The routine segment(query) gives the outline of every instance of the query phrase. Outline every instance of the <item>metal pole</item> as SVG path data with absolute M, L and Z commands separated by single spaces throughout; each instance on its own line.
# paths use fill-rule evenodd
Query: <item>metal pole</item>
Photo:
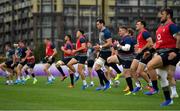
M 43 18 L 42 16 L 43 12 L 43 0 L 41 0 L 41 7 L 40 12 L 41 10 L 40 15 L 40 28 L 39 26 L 40 30 L 40 41 L 42 42 L 43 41 L 43 37 L 41 36 L 43 36 L 42 32 L 43 34 L 42 30 L 43 32 L 42 28 Z
M 164 0 L 164 8 L 167 8 L 167 0 Z
M 88 26 L 89 30 L 88 36 L 89 34 L 88 39 L 90 42 L 91 40 L 91 26 L 92 22 L 91 18 L 92 14 L 91 11 L 92 13 L 92 8 L 91 8 L 89 16 L 89 28 Z
M 13 1 L 9 2 L 11 3 L 12 10 L 11 14 L 12 18 L 11 25 L 11 39 L 12 37 L 11 42 L 14 42 L 15 38 L 14 37 L 15 33 L 14 35 L 14 28 L 15 30 L 14 25 L 14 5 Z
M 52 40 L 54 43 L 54 13 L 53 0 L 51 0 L 51 34 Z
M 79 11 L 80 0 L 76 0 L 76 14 L 77 26 L 77 30 L 79 27 L 79 25 L 80 21 L 79 23 L 80 10 Z
M 138 20 L 140 17 L 140 0 L 138 0 Z
M 105 0 L 102 0 L 102 19 L 105 20 Z
M 117 29 L 118 25 L 117 17 L 118 13 L 118 9 L 117 0 L 115 0 L 115 29 Z

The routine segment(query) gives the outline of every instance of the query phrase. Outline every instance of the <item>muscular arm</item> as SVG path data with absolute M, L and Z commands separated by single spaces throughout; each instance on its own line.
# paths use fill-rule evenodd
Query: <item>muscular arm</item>
M 153 42 L 151 37 L 150 36 L 147 40 L 146 38 L 147 43 L 146 44 L 141 50 L 141 51 L 147 48 L 149 48 L 153 46 Z
M 57 52 L 56 48 L 53 49 L 54 53 L 52 55 L 53 58 L 57 53 Z
M 82 43 L 80 48 L 76 49 L 76 52 L 83 50 L 86 48 L 86 43 Z
M 107 39 L 105 44 L 102 45 L 102 48 L 110 47 L 112 44 L 112 38 L 108 38 L 110 39 Z
M 177 40 L 176 44 L 176 48 L 180 49 L 180 32 L 176 34 L 176 38 Z

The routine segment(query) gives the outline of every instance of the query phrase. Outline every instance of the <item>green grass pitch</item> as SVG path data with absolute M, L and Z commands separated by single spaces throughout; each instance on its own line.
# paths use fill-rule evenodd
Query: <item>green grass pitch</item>
M 163 99 L 162 91 L 158 94 L 152 96 L 148 96 L 144 95 L 142 91 L 138 92 L 136 95 L 124 96 L 124 92 L 122 91 L 126 85 L 124 80 L 122 77 L 120 80 L 120 87 L 116 88 L 112 88 L 104 92 L 102 91 L 98 91 L 100 92 L 95 91 L 95 87 L 90 87 L 86 90 L 82 91 L 81 89 L 82 81 L 80 80 L 77 82 L 75 88 L 71 89 L 67 87 L 69 83 L 69 79 L 67 79 L 63 82 L 61 82 L 59 78 L 56 78 L 56 80 L 54 84 L 48 85 L 44 84 L 46 83 L 46 78 L 44 77 L 38 77 L 38 83 L 35 85 L 32 84 L 32 79 L 28 81 L 25 85 L 16 85 L 10 86 L 4 85 L 4 78 L 0 77 L 0 110 L 159 110 L 157 111 L 164 110 L 180 110 L 180 98 L 174 99 L 174 104 L 170 106 L 166 107 L 160 107 L 160 103 L 164 100 Z M 180 92 L 180 82 L 177 82 L 177 91 Z M 95 84 L 98 84 L 98 80 L 96 78 L 95 80 Z

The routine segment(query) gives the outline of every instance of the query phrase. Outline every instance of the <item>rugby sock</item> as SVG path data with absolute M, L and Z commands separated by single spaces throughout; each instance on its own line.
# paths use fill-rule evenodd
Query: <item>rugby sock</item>
M 132 93 L 133 89 L 133 86 L 131 77 L 127 77 L 129 78 L 126 78 L 126 81 L 129 88 Z
M 64 72 L 61 67 L 62 66 L 58 66 L 57 68 L 62 75 L 63 76 L 65 76 Z
M 102 78 L 102 80 L 106 83 L 108 83 L 109 82 L 105 76 L 104 73 L 100 68 L 99 70 L 97 70 L 98 75 L 99 73 L 100 78 Z
M 35 74 L 33 73 L 31 74 L 33 78 L 35 78 Z
M 72 72 L 70 75 L 71 85 L 74 85 L 74 74 Z
M 118 67 L 116 63 L 110 63 L 112 64 L 109 64 L 119 75 L 121 72 Z
M 52 81 L 52 77 L 50 76 L 48 76 L 48 80 L 51 81 Z
M 104 86 L 103 78 L 101 76 L 101 71 L 97 70 L 96 72 L 97 72 L 99 79 L 101 87 L 102 86 Z
M 136 81 L 135 83 L 137 87 L 141 87 L 140 81 Z
M 87 84 L 86 80 L 83 80 L 83 85 L 87 85 Z
M 50 75 L 51 79 L 55 79 L 55 78 L 52 74 L 51 77 Z
M 29 74 L 27 70 L 25 70 L 25 74 L 28 75 Z
M 174 94 L 172 95 L 177 94 L 176 86 L 175 85 L 170 87 L 171 89 L 171 93 Z
M 157 84 L 158 86 L 157 81 L 158 80 L 153 80 L 152 83 L 153 88 L 157 91 L 159 90 Z
M 171 100 L 170 95 L 170 93 L 169 86 L 164 87 L 162 88 L 164 96 L 166 100 Z

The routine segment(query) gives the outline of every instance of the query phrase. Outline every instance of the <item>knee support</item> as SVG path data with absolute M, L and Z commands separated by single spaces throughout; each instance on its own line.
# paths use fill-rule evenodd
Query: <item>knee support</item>
M 98 64 L 102 66 L 105 64 L 105 60 L 99 57 L 95 62 L 95 64 Z
M 157 69 L 157 72 L 160 77 L 160 81 L 161 87 L 164 87 L 169 86 L 169 81 L 167 79 L 167 71 L 163 69 Z

